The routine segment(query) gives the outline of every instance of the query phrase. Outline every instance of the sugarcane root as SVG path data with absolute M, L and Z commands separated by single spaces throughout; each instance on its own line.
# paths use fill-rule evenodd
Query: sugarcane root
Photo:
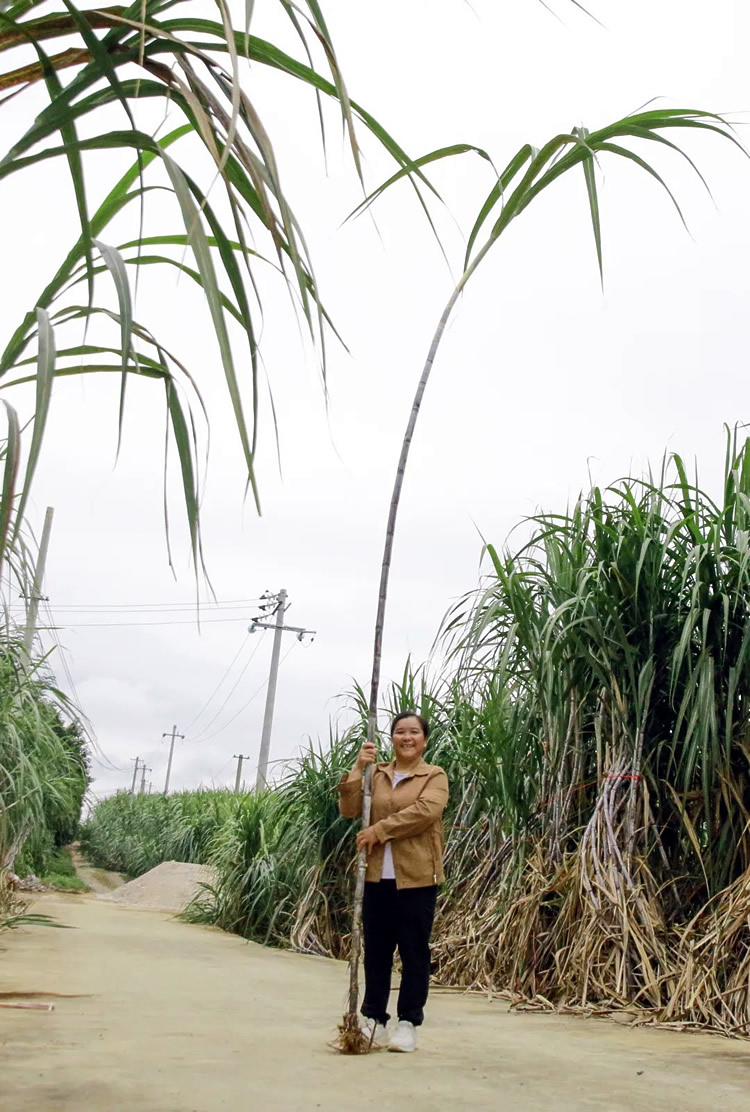
M 369 1037 L 361 1030 L 360 1017 L 355 1013 L 347 1013 L 338 1028 L 338 1035 L 333 1045 L 335 1049 L 344 1054 L 367 1054 L 373 1049 L 374 1029 Z

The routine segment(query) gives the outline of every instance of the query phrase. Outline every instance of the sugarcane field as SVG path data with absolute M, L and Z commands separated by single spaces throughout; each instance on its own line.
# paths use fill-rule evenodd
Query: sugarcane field
M 71 0 L 0 0 L 0 182 L 5 214 L 0 294 L 0 1112 L 163 1112 L 507 1109 L 516 1112 L 747 1112 L 750 1108 L 750 331 L 750 79 L 750 9 L 740 0 L 580 0 L 386 0 L 374 7 L 345 0 L 147 0 L 102 8 Z

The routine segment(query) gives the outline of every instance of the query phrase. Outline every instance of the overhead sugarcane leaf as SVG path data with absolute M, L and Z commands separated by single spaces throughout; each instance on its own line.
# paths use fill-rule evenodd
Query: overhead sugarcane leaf
M 17 103 L 30 87 L 43 83 L 50 99 L 0 156 L 0 180 L 55 159 L 66 159 L 79 216 L 80 236 L 10 338 L 0 359 L 0 385 L 6 387 L 25 381 L 30 349 L 41 342 L 37 309 L 53 329 L 84 326 L 83 337 L 58 339 L 61 351 L 87 348 L 86 324 L 94 318 L 118 325 L 119 338 L 105 347 L 119 360 L 121 375 L 118 439 L 122 436 L 128 377 L 137 370 L 163 377 L 143 356 L 143 343 L 163 352 L 156 321 L 128 280 L 129 268 L 167 266 L 199 285 L 211 324 L 253 497 L 260 506 L 254 460 L 260 432 L 258 350 L 260 287 L 254 272 L 264 255 L 277 256 L 276 273 L 289 287 L 292 313 L 300 308 L 321 359 L 325 382 L 325 335 L 333 326 L 322 300 L 304 234 L 283 185 L 271 137 L 243 80 L 246 63 L 269 67 L 306 86 L 319 98 L 331 98 L 339 105 L 356 173 L 363 177 L 357 128 L 370 132 L 395 160 L 400 174 L 414 179 L 425 211 L 421 187 L 431 188 L 420 166 L 411 160 L 386 129 L 350 98 L 321 6 L 312 0 L 299 5 L 279 0 L 305 51 L 303 63 L 250 31 L 252 5 L 247 6 L 245 30 L 232 27 L 228 5 L 219 2 L 219 21 L 189 15 L 186 0 L 135 0 L 131 5 L 89 8 L 64 0 L 64 12 L 44 13 L 42 0 L 23 0 L 5 5 L 0 19 L 0 90 Z M 85 162 L 91 153 L 121 149 L 135 151 L 135 162 L 94 211 L 90 211 Z M 144 217 L 155 190 L 171 192 L 185 231 L 174 237 L 143 235 Z M 178 451 L 194 554 L 198 521 L 185 469 L 197 473 L 173 398 L 170 410 L 171 437 L 181 436 Z M 185 122 L 156 140 L 140 124 L 140 108 L 160 100 Z M 136 205 L 139 234 L 129 239 L 132 257 L 112 246 L 108 226 Z M 204 172 L 187 171 L 170 148 L 188 135 L 199 142 L 205 157 Z M 124 125 L 96 135 L 96 118 L 113 108 L 121 112 Z M 106 310 L 97 291 L 106 270 L 120 311 Z M 218 179 L 230 214 L 231 232 L 208 194 Z M 187 366 L 170 355 L 171 366 L 199 398 L 200 376 L 187 376 Z M 226 321 L 227 313 L 243 335 L 247 353 L 240 361 Z M 108 363 L 87 358 L 76 373 L 111 373 Z M 88 284 L 88 308 L 70 301 L 72 290 L 82 279 Z M 40 449 L 47 410 L 40 412 L 33 446 L 34 466 Z M 76 372 L 76 365 L 65 359 L 54 372 L 65 378 Z M 178 254 L 186 246 L 193 255 L 193 267 Z M 177 252 L 143 250 L 157 242 Z M 94 265 L 94 242 L 106 267 Z M 265 235 L 270 252 L 252 242 Z M 41 45 L 54 40 L 54 53 Z

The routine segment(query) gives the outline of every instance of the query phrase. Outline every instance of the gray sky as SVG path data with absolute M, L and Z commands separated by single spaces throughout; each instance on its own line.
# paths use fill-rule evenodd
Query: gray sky
M 631 167 L 605 161 L 602 198 L 606 291 L 599 284 L 582 175 L 559 183 L 516 223 L 461 301 L 437 362 L 413 450 L 398 529 L 385 649 L 384 677 L 399 675 L 407 652 L 423 661 L 446 608 L 477 582 L 482 535 L 499 544 L 523 514 L 564 507 L 592 477 L 602 484 L 657 463 L 666 449 L 698 461 L 703 484 L 715 487 L 724 458 L 723 424 L 746 420 L 750 230 L 747 217 L 748 164 L 727 145 L 699 136 L 688 144 L 710 181 L 714 203 L 678 158 L 658 161 L 685 208 L 691 234 L 687 236 L 664 194 Z M 367 683 L 383 528 L 400 439 L 430 337 L 452 286 L 450 276 L 407 185 L 393 191 L 369 218 L 341 225 L 361 196 L 331 108 L 327 175 L 322 161 L 313 97 L 277 75 L 254 72 L 248 84 L 275 143 L 286 187 L 306 232 L 326 302 L 351 351 L 330 344 L 328 417 L 317 367 L 281 288 L 267 282 L 262 350 L 280 419 L 283 477 L 278 476 L 269 407 L 264 400 L 259 465 L 263 517 L 244 501 L 243 467 L 208 318 L 194 291 L 168 273 L 143 275 L 137 316 L 169 339 L 197 377 L 211 414 L 211 450 L 204 510 L 206 561 L 219 600 L 244 600 L 286 586 L 292 602 L 288 621 L 319 631 L 312 647 L 285 640 L 271 758 L 288 758 L 308 736 L 325 738 L 353 676 Z M 75 688 L 109 763 L 123 770 L 137 753 L 148 759 L 155 787 L 163 785 L 167 749 L 159 739 L 175 723 L 188 738 L 175 755 L 173 787 L 232 782 L 234 752 L 257 758 L 271 640 L 257 635 L 242 646 L 254 607 L 206 614 L 200 633 L 187 611 L 128 613 L 136 604 L 191 605 L 194 585 L 175 475 L 170 483 L 177 582 L 168 569 L 161 513 L 162 391 L 150 381 L 130 386 L 123 451 L 114 468 L 118 386 L 114 380 L 59 383 L 29 519 L 39 529 L 46 504 L 57 510 L 46 585 Z M 677 105 L 747 115 L 750 12 L 741 1 L 590 2 L 604 28 L 557 0 L 558 20 L 534 0 L 384 0 L 376 7 L 326 0 L 325 8 L 351 92 L 415 155 L 457 141 L 476 143 L 502 165 L 525 140 L 537 144 L 576 124 L 598 127 L 659 96 Z M 65 167 L 48 167 L 3 185 L 4 201 L 26 217 L 4 230 L 6 261 L 0 279 L 6 338 L 58 264 L 76 232 Z M 462 258 L 462 240 L 492 182 L 487 164 L 467 155 L 433 173 L 447 206 L 435 212 L 454 269 Z M 392 167 L 363 133 L 368 185 L 378 185 Z M 90 160 L 92 199 L 109 187 L 120 162 Z M 128 773 L 97 763 L 94 791 L 104 794 L 127 783 Z M 271 0 L 258 4 L 257 34 L 285 35 Z M 239 649 L 238 660 L 215 698 L 194 720 Z M 178 231 L 178 217 L 162 212 L 154 227 Z M 22 100 L 8 117 L 21 130 Z M 149 620 L 182 624 L 105 625 Z M 53 657 L 63 688 L 70 683 Z

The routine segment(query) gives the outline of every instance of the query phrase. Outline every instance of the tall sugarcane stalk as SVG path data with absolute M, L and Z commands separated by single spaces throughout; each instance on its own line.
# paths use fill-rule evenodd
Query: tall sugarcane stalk
M 367 741 L 374 745 L 377 734 L 377 714 L 386 605 L 396 524 L 408 457 L 423 398 L 446 326 L 457 301 L 471 277 L 502 233 L 539 193 L 568 170 L 580 164 L 583 168 L 600 272 L 602 268 L 601 232 L 595 170 L 595 154 L 607 152 L 631 160 L 658 180 L 675 201 L 664 181 L 642 158 L 612 140 L 630 138 L 656 140 L 678 150 L 658 133 L 662 128 L 697 127 L 714 132 L 736 143 L 723 120 L 714 114 L 677 109 L 660 112 L 636 113 L 592 134 L 586 128 L 573 128 L 570 133 L 559 134 L 538 150 L 527 144 L 520 149 L 498 177 L 474 224 L 468 243 L 464 271 L 440 317 L 415 394 L 400 452 L 386 527 L 374 637 L 373 660 L 368 711 Z M 362 911 L 367 863 L 367 849 L 363 847 L 358 854 L 350 952 L 348 1010 L 341 1025 L 339 1047 L 346 1053 L 363 1053 L 370 1049 L 366 1037 L 361 1036 L 357 1011 L 359 992 L 359 965 L 362 946 Z M 498 203 L 502 208 L 485 243 L 471 260 L 471 251 L 482 228 Z M 364 778 L 362 826 L 365 830 L 370 824 L 372 769 L 369 765 Z M 389 185 L 405 175 L 403 171 L 389 180 Z M 378 196 L 385 186 L 371 196 Z
M 432 340 L 425 365 L 416 390 L 400 452 L 386 527 L 374 637 L 373 660 L 368 711 L 367 743 L 375 744 L 377 735 L 377 710 L 379 693 L 383 638 L 389 579 L 397 518 L 408 457 L 424 394 L 442 337 L 453 308 L 469 278 L 490 246 L 489 242 L 464 274 L 452 294 L 443 312 Z M 367 849 L 363 848 L 358 852 L 356 882 L 352 922 L 352 938 L 349 962 L 349 987 L 348 1010 L 342 1026 L 349 1032 L 355 1024 L 358 1032 L 359 965 L 362 946 L 362 911 L 367 864 Z M 370 824 L 373 769 L 370 764 L 365 772 L 363 790 L 362 828 L 366 829 Z

